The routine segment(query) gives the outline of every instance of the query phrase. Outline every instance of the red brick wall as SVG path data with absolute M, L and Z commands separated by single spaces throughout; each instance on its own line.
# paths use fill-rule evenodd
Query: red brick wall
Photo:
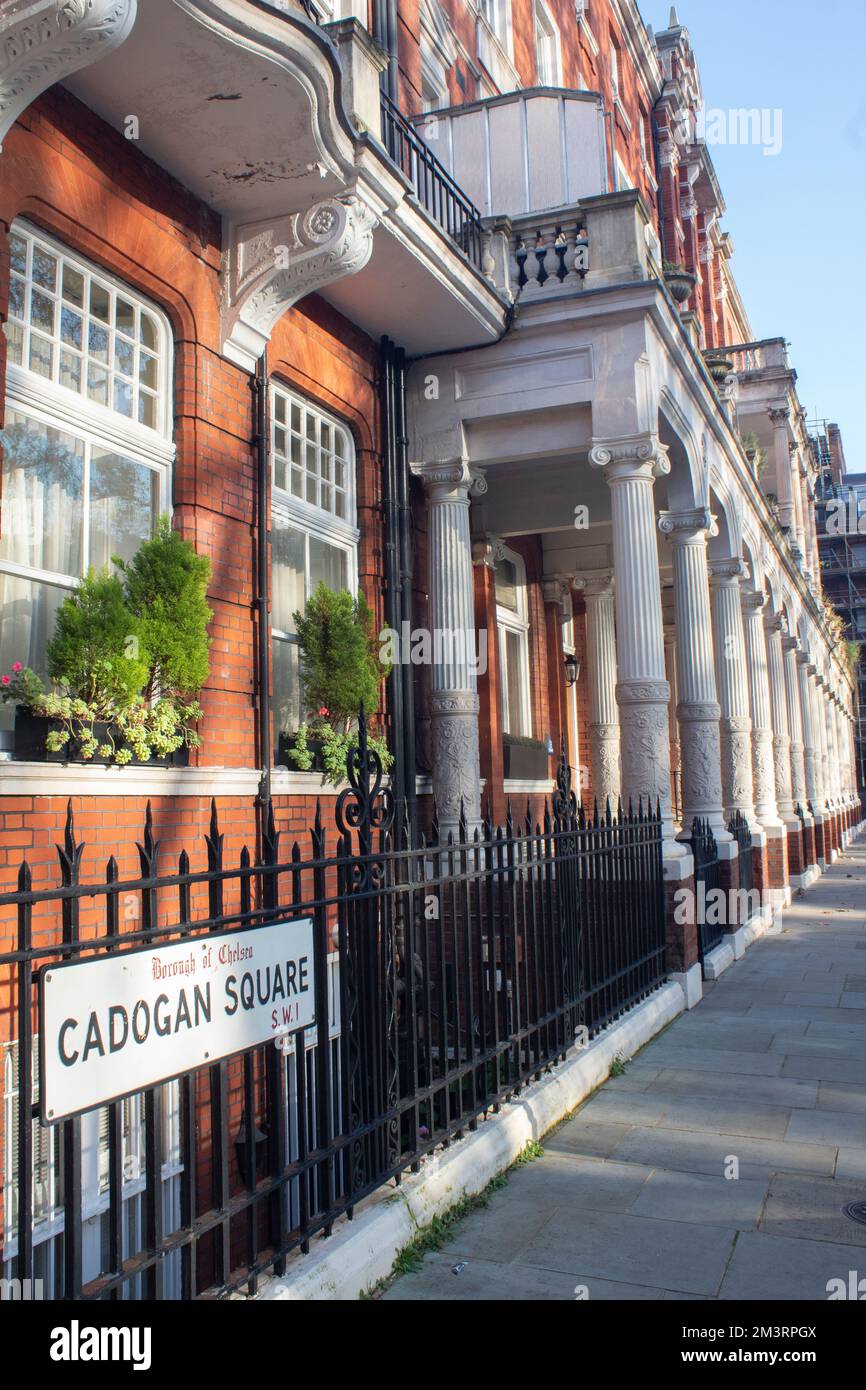
M 173 478 L 174 525 L 212 560 L 209 602 L 213 610 L 210 678 L 203 693 L 202 749 L 190 759 L 201 766 L 256 768 L 259 762 L 255 708 L 255 626 L 253 614 L 256 504 L 253 399 L 249 376 L 221 357 L 220 308 L 221 222 L 210 210 L 73 97 L 56 87 L 34 104 L 7 137 L 0 160 L 0 322 L 5 321 L 9 278 L 8 230 L 15 217 L 26 218 L 151 299 L 168 314 L 174 333 L 175 367 L 174 400 L 177 458 Z M 382 615 L 382 538 L 375 344 L 323 302 L 312 296 L 279 321 L 269 351 L 270 372 L 345 420 L 356 442 L 360 582 L 378 617 Z M 25 849 L 36 878 L 56 881 L 56 852 L 66 808 L 62 768 L 58 768 L 56 799 L 3 797 L 0 767 L 0 882 L 7 885 Z M 142 797 L 123 797 L 123 771 L 118 769 L 118 797 L 76 798 L 76 823 L 94 873 L 113 850 L 136 868 L 134 840 L 140 838 L 146 809 Z M 209 798 L 160 798 L 154 802 L 155 831 L 168 857 L 185 845 L 193 856 L 208 822 Z M 246 842 L 254 851 L 256 831 L 253 801 L 220 797 L 220 815 L 232 858 Z M 275 809 L 279 828 L 299 833 L 313 817 L 315 798 L 278 798 Z M 5 336 L 0 332 L 0 388 L 5 380 Z

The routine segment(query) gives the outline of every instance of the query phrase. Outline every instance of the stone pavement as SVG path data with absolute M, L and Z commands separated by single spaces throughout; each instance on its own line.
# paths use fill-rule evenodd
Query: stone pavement
M 678 1019 L 544 1142 L 544 1156 L 514 1171 L 488 1204 L 462 1222 L 444 1250 L 426 1255 L 422 1268 L 397 1280 L 383 1297 L 406 1300 L 573 1300 L 578 1286 L 595 1300 L 826 1300 L 829 1279 L 866 1278 L 866 1229 L 841 1213 L 846 1202 L 866 1199 L 866 834 L 783 917 L 781 932 L 761 939 L 707 991 L 699 1007 Z M 736 1181 L 723 1176 L 734 1158 L 740 1166 Z

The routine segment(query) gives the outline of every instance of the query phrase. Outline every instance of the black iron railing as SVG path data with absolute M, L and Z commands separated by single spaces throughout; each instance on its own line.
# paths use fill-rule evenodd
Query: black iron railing
M 719 909 L 719 894 L 713 890 L 720 890 L 720 867 L 716 840 L 708 821 L 695 817 L 692 830 L 691 844 L 695 861 L 695 888 L 697 905 L 699 958 L 703 968 L 706 955 L 721 944 L 724 932 L 724 912 Z
M 428 214 L 466 256 L 479 271 L 482 265 L 483 231 L 480 212 L 459 187 L 411 123 L 407 121 L 393 101 L 383 92 L 381 96 L 382 140 L 390 157 L 410 180 L 417 198 Z
M 71 802 L 60 856 L 61 886 L 34 884 L 26 862 L 19 869 L 16 891 L 0 895 L 0 988 L 8 1027 L 2 1137 L 5 1189 L 3 1276 L 47 1279 L 46 1296 L 78 1299 L 223 1297 L 285 1267 L 286 1255 L 324 1234 L 363 1197 L 418 1163 L 421 1157 L 465 1130 L 658 987 L 665 979 L 665 927 L 660 812 L 587 816 L 576 803 L 567 766 L 560 764 L 556 794 L 540 820 L 461 826 L 455 836 L 413 839 L 404 818 L 397 816 L 361 719 L 359 748 L 348 760 L 349 783 L 335 802 L 335 833 L 327 834 L 318 811 L 306 854 L 296 841 L 285 855 L 271 815 L 257 861 L 244 848 L 236 866 L 228 865 L 215 804 L 206 841 L 206 868 L 194 869 L 185 850 L 173 868 L 162 862 L 149 807 L 137 858 L 141 877 L 124 879 L 113 856 L 98 877 L 85 876 L 85 847 L 76 838 Z M 96 959 L 145 945 L 185 942 L 202 950 L 209 932 L 265 925 L 287 917 L 312 919 L 316 1025 L 284 1046 L 259 1046 L 51 1127 L 40 1123 L 36 997 L 39 975 L 62 960 Z M 100 1182 L 84 1202 L 82 1162 L 86 1155 Z M 93 1240 L 84 1220 L 88 1210 L 97 1210 L 100 1239 Z
M 731 819 L 728 828 L 738 846 L 738 888 L 750 893 L 753 887 L 752 837 L 748 822 L 741 812 L 736 811 Z

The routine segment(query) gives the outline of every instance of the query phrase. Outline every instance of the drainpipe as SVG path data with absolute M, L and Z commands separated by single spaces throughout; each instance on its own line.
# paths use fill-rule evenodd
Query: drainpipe
M 397 0 L 376 0 L 374 8 L 374 39 L 388 55 L 388 65 L 381 77 L 381 84 L 391 101 L 398 105 L 398 29 Z
M 403 645 L 404 633 L 412 631 L 412 556 L 405 401 L 405 353 L 388 338 L 382 337 L 380 356 L 380 392 L 384 454 L 383 483 L 383 502 L 385 517 L 386 624 L 398 635 L 401 661 L 395 665 L 388 679 L 388 693 L 393 725 L 394 772 L 392 782 L 395 798 L 405 802 L 409 824 L 414 829 L 417 825 L 414 692 L 413 669 Z
M 664 260 L 667 251 L 665 234 L 664 211 L 664 193 L 661 169 L 660 150 L 656 113 L 663 98 L 661 95 L 653 105 L 650 118 L 653 147 L 655 176 L 657 185 L 657 208 L 662 256 Z
M 271 741 L 269 596 L 268 573 L 269 520 L 268 509 L 268 385 L 267 352 L 266 348 L 259 358 L 253 383 L 255 407 L 255 429 L 253 443 L 256 456 L 257 538 L 256 563 L 257 663 L 257 705 L 260 763 L 262 772 L 259 788 L 259 801 L 262 831 L 266 828 L 271 796 L 272 745 Z

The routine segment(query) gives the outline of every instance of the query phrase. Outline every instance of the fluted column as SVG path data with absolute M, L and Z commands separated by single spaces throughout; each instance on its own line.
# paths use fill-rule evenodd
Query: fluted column
M 602 468 L 611 489 L 618 677 L 617 696 L 620 717 L 622 797 L 661 805 L 665 840 L 674 841 L 671 801 L 668 711 L 670 688 L 665 678 L 662 612 L 653 490 L 654 478 L 670 471 L 665 449 L 653 435 L 595 444 L 590 453 L 590 464 Z
M 794 528 L 794 509 L 792 488 L 791 465 L 788 436 L 789 409 L 787 405 L 781 405 L 768 411 L 774 433 L 774 458 L 780 521 L 783 526 Z
M 792 798 L 796 809 L 798 804 L 805 812 L 808 796 L 806 786 L 803 725 L 801 701 L 798 678 L 797 655 L 799 647 L 798 638 L 785 635 L 782 639 L 791 741 L 790 748 L 792 783 Z
M 820 794 L 819 783 L 819 769 L 820 761 L 810 675 L 810 657 L 808 651 L 802 650 L 797 653 L 798 675 L 804 736 L 804 765 L 807 797 L 814 810 L 818 811 Z
M 828 737 L 826 703 L 826 681 L 822 672 L 816 669 L 814 677 L 814 695 L 816 703 L 816 715 L 821 763 L 821 797 L 823 806 L 827 808 L 831 797 L 830 760 Z
M 755 818 L 751 740 L 751 722 L 746 654 L 739 584 L 746 572 L 742 560 L 733 558 L 711 562 L 709 569 L 717 691 L 721 710 L 720 739 L 723 798 L 726 818 L 738 811 L 751 821 Z
M 790 747 L 791 741 L 782 645 L 783 615 L 768 613 L 765 622 L 773 740 L 774 773 L 777 809 L 782 818 L 790 820 L 794 817 Z
M 752 726 L 752 752 L 755 814 L 764 827 L 777 827 L 781 824 L 777 812 L 773 758 L 773 741 L 766 646 L 762 616 L 767 597 L 760 591 L 746 591 L 743 595 L 742 606 Z
M 715 831 L 727 833 L 723 814 L 719 730 L 720 709 L 716 688 L 707 565 L 707 536 L 715 531 L 714 519 L 706 508 L 681 513 L 667 512 L 661 515 L 658 528 L 670 538 L 673 557 L 674 589 L 677 636 L 677 669 L 679 692 L 677 711 L 682 751 L 683 783 L 683 831 L 689 836 L 695 816 L 709 820 Z
M 668 714 L 670 756 L 671 764 L 672 792 L 675 813 L 681 824 L 682 818 L 681 791 L 681 774 L 682 770 L 681 749 L 677 708 L 679 699 L 678 688 L 676 654 L 676 624 L 665 624 L 664 629 L 665 663 L 666 675 L 671 691 Z
M 586 619 L 589 707 L 589 758 L 593 793 L 600 807 L 604 809 L 607 799 L 614 808 L 621 791 L 619 713 L 616 694 L 617 668 L 614 585 L 612 572 L 608 571 L 600 576 L 575 580 L 575 587 L 583 591 L 586 607 Z
M 433 757 L 433 787 L 443 836 L 458 828 L 462 804 L 470 828 L 480 820 L 480 783 L 478 725 L 479 703 L 474 656 L 474 606 L 470 525 L 470 492 L 486 492 L 486 481 L 462 459 L 433 464 L 412 464 L 412 470 L 425 484 L 428 506 L 430 627 L 433 635 L 431 726 Z

